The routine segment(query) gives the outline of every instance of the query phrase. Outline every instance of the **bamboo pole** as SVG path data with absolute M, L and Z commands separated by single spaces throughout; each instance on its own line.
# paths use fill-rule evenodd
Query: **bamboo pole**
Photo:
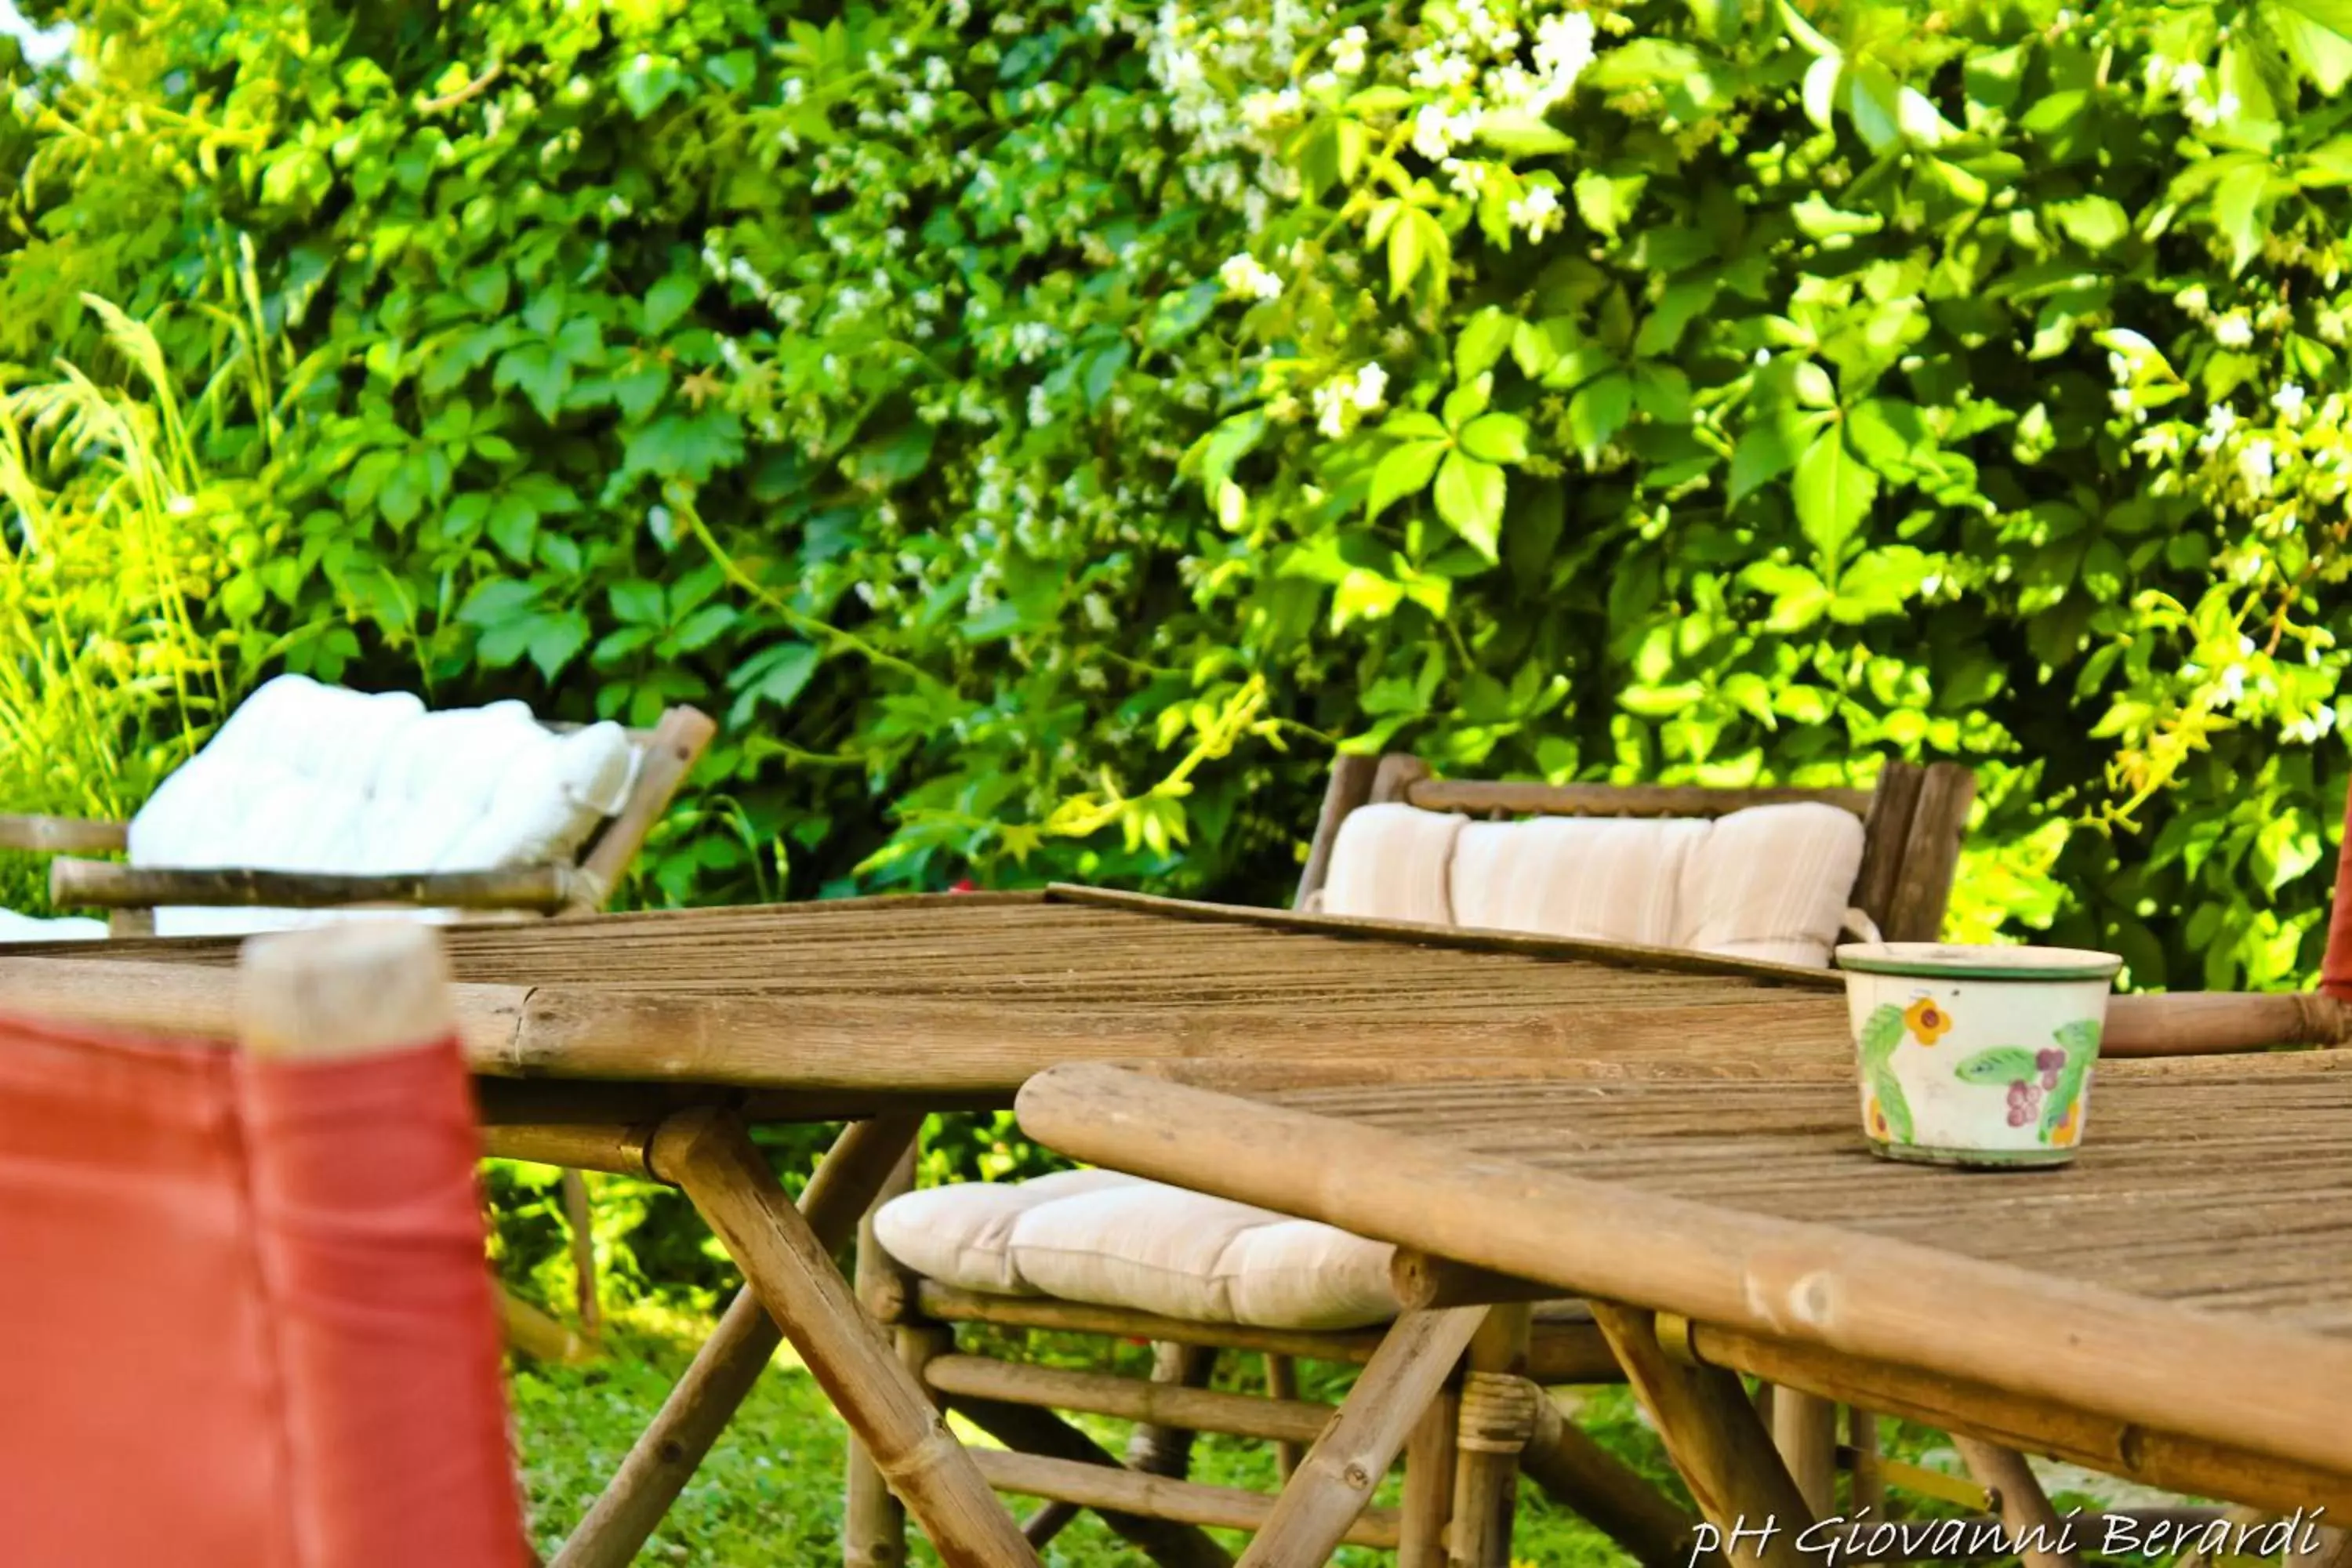
M 485 870 L 378 874 L 343 874 L 234 868 L 185 868 L 135 867 L 116 862 L 58 858 L 50 867 L 50 895 L 56 906 L 146 909 L 165 905 L 222 907 L 325 908 L 383 904 L 414 908 L 450 907 L 480 911 L 555 912 L 579 895 L 582 878 L 575 867 L 552 864 Z
M 1735 1568 L 1806 1568 L 1812 1560 L 1796 1546 L 1796 1539 L 1815 1521 L 1811 1510 L 1790 1477 L 1737 1376 L 1716 1368 L 1685 1365 L 1669 1356 L 1659 1342 L 1654 1316 L 1643 1310 L 1595 1300 L 1594 1316 L 1618 1353 L 1635 1393 L 1649 1413 L 1700 1511 L 1720 1538 L 1707 1543 Z M 1756 1531 L 1768 1522 L 1775 1527 L 1759 1538 Z
M 2081 1568 L 2078 1552 L 2060 1549 L 2065 1527 L 2023 1456 L 2012 1449 L 1962 1434 L 1953 1434 L 1954 1445 L 1972 1476 L 1998 1498 L 1999 1513 L 2025 1568 Z
M 981 1321 L 996 1325 L 1249 1351 L 1272 1352 L 1320 1360 L 1362 1364 L 1374 1353 L 1385 1331 L 1378 1330 L 1325 1331 L 1258 1328 L 1251 1325 L 1202 1323 L 1118 1308 L 1100 1307 L 1056 1299 L 1005 1297 L 962 1290 L 925 1278 L 917 1284 L 916 1307 L 922 1316 L 944 1321 Z
M 603 1351 L 598 1344 L 502 1285 L 496 1291 L 504 1342 L 515 1351 L 542 1363 L 572 1367 L 591 1364 L 602 1358 Z
M 948 1568 L 1026 1568 L 1038 1563 L 1036 1553 L 992 1493 L 970 1455 L 948 1430 L 940 1414 L 895 1354 L 834 1264 L 831 1250 L 787 1200 L 761 1153 L 731 1114 L 701 1108 L 672 1117 L 655 1134 L 653 1163 L 686 1191 L 901 1500 L 923 1527 Z
M 1186 1525 L 1247 1531 L 1263 1530 L 1277 1502 L 1254 1491 L 1137 1473 L 1114 1465 L 1097 1465 L 1010 1450 L 979 1449 L 972 1455 L 982 1474 L 1000 1490 L 1027 1496 L 1055 1499 L 1097 1510 L 1143 1515 Z M 1392 1510 L 1367 1510 L 1345 1532 L 1346 1543 L 1392 1550 L 1398 1542 L 1398 1518 Z
M 1446 1568 L 1447 1544 L 1452 1514 L 1457 1426 L 1457 1402 L 1451 1391 L 1441 1391 L 1432 1401 L 1408 1437 L 1404 1458 L 1405 1471 L 1401 1502 L 1397 1568 Z
M 645 1128 L 597 1123 L 511 1124 L 483 1126 L 480 1136 L 485 1155 L 557 1165 L 572 1171 L 593 1170 L 652 1179 L 645 1148 L 650 1134 Z
M 1009 1363 L 984 1356 L 961 1354 L 940 1357 L 925 1367 L 925 1383 L 952 1402 L 973 1398 L 1074 1411 L 1185 1429 L 1310 1445 L 1330 1423 L 1336 1407 L 1321 1403 L 1232 1394 L 1171 1382 L 1151 1381 L 1035 1364 Z
M 1690 1348 L 1703 1361 L 1945 1430 L 1964 1431 L 2009 1447 L 2045 1454 L 2165 1491 L 2239 1500 L 2284 1510 L 2317 1505 L 2352 1512 L 2352 1475 L 2318 1469 L 2158 1428 L 2120 1422 L 2073 1405 L 1912 1367 L 1861 1361 L 1836 1352 L 1712 1324 L 1689 1325 Z M 1882 1466 L 1897 1485 L 1906 1484 L 1892 1461 Z
M 1291 1358 L 1276 1353 L 1267 1353 L 1263 1359 L 1266 1393 L 1270 1401 L 1295 1401 L 1297 1396 L 1297 1365 Z M 1305 1452 L 1299 1439 L 1278 1439 L 1274 1447 L 1277 1480 L 1287 1484 Z M 1304 1441 L 1312 1442 L 1311 1436 Z
M 1311 1448 L 1291 1483 L 1277 1499 L 1264 1528 L 1241 1560 L 1242 1568 L 1306 1568 L 1324 1562 L 1364 1511 L 1373 1491 L 1445 1383 L 1486 1314 L 1483 1308 L 1457 1308 L 1436 1312 L 1409 1312 L 1397 1319 L 1328 1429 Z
M 1848 1443 L 1852 1451 L 1851 1498 L 1856 1511 L 1864 1508 L 1883 1509 L 1885 1501 L 1885 1488 L 1876 1461 L 1880 1454 L 1876 1415 L 1859 1407 L 1846 1407 Z
M 1508 1568 L 1520 1451 L 1531 1431 L 1539 1390 L 1524 1379 L 1530 1318 L 1525 1303 L 1489 1307 L 1464 1357 L 1466 1378 L 1458 1410 L 1455 1483 L 1448 1557 L 1452 1568 Z
M 1837 1407 L 1834 1403 L 1795 1390 L 1781 1389 L 1775 1392 L 1771 1417 L 1774 1445 L 1813 1514 L 1823 1517 L 1833 1510 L 1837 1447 Z
M 740 1290 L 665 1403 L 550 1565 L 553 1568 L 627 1568 L 738 1408 L 780 1342 L 782 1334 L 749 1288 Z M 829 1249 L 845 1242 L 920 1130 L 920 1115 L 904 1114 L 850 1124 L 840 1136 L 802 1195 L 801 1209 L 818 1242 Z
M 1549 1398 L 1538 1394 L 1533 1431 L 1521 1456 L 1521 1470 L 1552 1500 L 1567 1507 L 1611 1537 L 1644 1568 L 1688 1568 L 1696 1552 L 1693 1535 L 1697 1521 L 1562 1415 Z
M 907 1561 L 904 1509 L 854 1435 L 846 1443 L 843 1542 L 845 1568 L 900 1568 Z M 874 1214 L 881 1205 L 913 1187 L 916 1149 L 911 1142 L 857 1226 L 853 1285 L 862 1306 L 880 1322 L 894 1325 L 903 1314 L 904 1290 L 898 1290 L 898 1273 L 881 1247 L 874 1234 Z M 908 1363 L 905 1331 L 900 1331 L 898 1347 L 902 1363 Z M 919 1378 L 919 1368 L 908 1363 Z
M 1444 1144 L 1360 1124 L 1184 1088 L 1103 1066 L 1073 1065 L 1034 1077 L 1019 1097 L 1020 1121 L 1031 1136 L 1072 1156 L 1449 1255 L 1485 1268 L 1549 1281 L 1570 1292 L 1623 1300 L 1842 1351 L 1867 1361 L 1912 1365 L 2351 1475 L 2352 1431 L 2342 1419 L 2339 1390 L 2352 1386 L 2352 1342 L 2214 1315 L 1888 1238 L 1717 1207 L 1491 1157 L 1470 1163 Z M 2070 1353 L 2021 1359 L 2014 1347 L 2053 1322 L 2065 1324 Z
M 561 1174 L 560 1184 L 570 1237 L 570 1252 L 575 1273 L 575 1306 L 583 1334 L 593 1343 L 601 1340 L 602 1314 L 593 1224 L 593 1204 L 581 1169 L 566 1166 Z
M 1183 1482 L 1179 1479 L 1128 1469 L 1085 1434 L 1050 1410 L 975 1397 L 958 1397 L 951 1402 L 954 1410 L 1007 1446 L 1017 1459 L 1040 1458 L 1074 1468 L 1059 1475 L 1059 1483 L 1043 1491 L 1003 1485 L 1008 1472 L 982 1470 L 991 1485 L 1095 1509 L 1108 1528 L 1161 1568 L 1231 1568 L 1233 1557 L 1201 1530 L 1199 1522 L 1169 1510 L 1184 1508 L 1164 1487 Z M 1129 1477 L 1147 1482 L 1139 1488 L 1125 1484 Z

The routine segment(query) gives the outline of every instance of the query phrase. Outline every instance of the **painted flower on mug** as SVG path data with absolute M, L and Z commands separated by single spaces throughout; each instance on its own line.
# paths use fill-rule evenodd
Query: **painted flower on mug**
M 2069 1107 L 2048 1136 L 2047 1142 L 2056 1147 L 2072 1147 L 2076 1143 L 2079 1134 L 2082 1103 L 2079 1098 Z
M 1954 1026 L 1952 1017 L 1934 998 L 1923 996 L 1915 1001 L 1904 1013 L 1905 1025 L 1922 1046 L 1932 1047 Z
M 1889 1126 L 1880 1101 L 1874 1095 L 1869 1099 L 1867 1110 L 1867 1121 L 1871 1136 L 1881 1142 L 1887 1142 L 1890 1138 Z

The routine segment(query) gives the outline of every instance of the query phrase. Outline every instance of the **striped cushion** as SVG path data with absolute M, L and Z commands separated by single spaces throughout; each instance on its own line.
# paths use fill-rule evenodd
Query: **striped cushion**
M 1345 816 L 1336 837 L 1320 907 L 1323 913 L 1436 924 L 1455 924 L 1449 899 L 1449 869 L 1465 817 L 1423 811 L 1401 803 L 1362 806 Z
M 1863 825 L 1850 813 L 1815 802 L 1751 807 L 1714 819 L 1541 817 L 1524 821 L 1475 823 L 1401 805 L 1368 805 L 1345 818 L 1336 840 L 1322 909 L 1328 912 L 1682 949 L 1818 967 L 1826 966 L 1842 925 L 1863 851 Z

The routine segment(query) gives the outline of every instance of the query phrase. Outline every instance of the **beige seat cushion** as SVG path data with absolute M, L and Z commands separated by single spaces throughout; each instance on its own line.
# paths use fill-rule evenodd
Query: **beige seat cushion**
M 1449 879 L 1457 837 L 1467 821 L 1463 816 L 1428 812 L 1401 803 L 1361 806 L 1344 817 L 1334 842 L 1319 909 L 1325 914 L 1443 924 L 1457 923 L 1450 903 Z
M 1451 910 L 1458 925 L 1674 948 L 1818 967 L 1826 966 L 1839 933 L 1863 851 L 1863 824 L 1850 813 L 1815 802 L 1750 807 L 1716 819 L 1549 818 L 1467 825 L 1457 836 L 1449 877 Z
M 910 1194 L 886 1205 L 876 1216 L 876 1237 L 898 1263 L 946 1283 L 1000 1295 L 1043 1295 L 1200 1321 L 1314 1330 L 1353 1328 L 1388 1321 L 1399 1309 L 1388 1276 L 1392 1248 L 1322 1225 L 1108 1172 L 1064 1173 L 1015 1185 L 971 1184 Z
M 1106 1171 L 1087 1170 L 1058 1173 L 1020 1184 L 969 1183 L 912 1192 L 886 1204 L 875 1215 L 875 1235 L 886 1252 L 906 1268 L 950 1286 L 993 1294 L 1027 1295 L 1038 1293 L 1022 1277 L 1013 1262 L 1011 1245 L 1014 1223 L 1039 1205 L 1109 1187 L 1139 1184 L 1141 1179 Z

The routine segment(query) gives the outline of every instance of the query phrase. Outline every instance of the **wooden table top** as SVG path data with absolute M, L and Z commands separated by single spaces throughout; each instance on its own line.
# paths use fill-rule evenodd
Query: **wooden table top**
M 2352 1051 L 2103 1064 L 2095 1079 L 2083 1152 L 2070 1167 L 2035 1172 L 1972 1173 L 1884 1162 L 1867 1152 L 1853 1082 L 1788 1078 L 1431 1082 L 1202 1089 L 1182 1070 L 1070 1065 L 1034 1079 L 1020 1097 L 1021 1123 L 1033 1138 L 1076 1158 L 1328 1223 L 1480 1268 L 1740 1330 L 2077 1403 L 2081 1408 L 2278 1455 L 2352 1479 Z
M 1841 981 L 1828 973 L 1652 949 L 1292 915 L 1075 889 L 1032 893 L 888 898 L 447 928 L 469 1059 L 482 1074 L 1010 1096 L 1031 1073 L 1066 1059 L 1285 1061 L 1300 1067 L 1385 1061 L 1403 1070 L 1461 1062 L 1720 1062 L 1726 1069 L 1833 1070 L 1850 1055 Z M 150 940 L 0 948 L 0 1009 L 189 1033 L 231 1033 L 235 939 Z

